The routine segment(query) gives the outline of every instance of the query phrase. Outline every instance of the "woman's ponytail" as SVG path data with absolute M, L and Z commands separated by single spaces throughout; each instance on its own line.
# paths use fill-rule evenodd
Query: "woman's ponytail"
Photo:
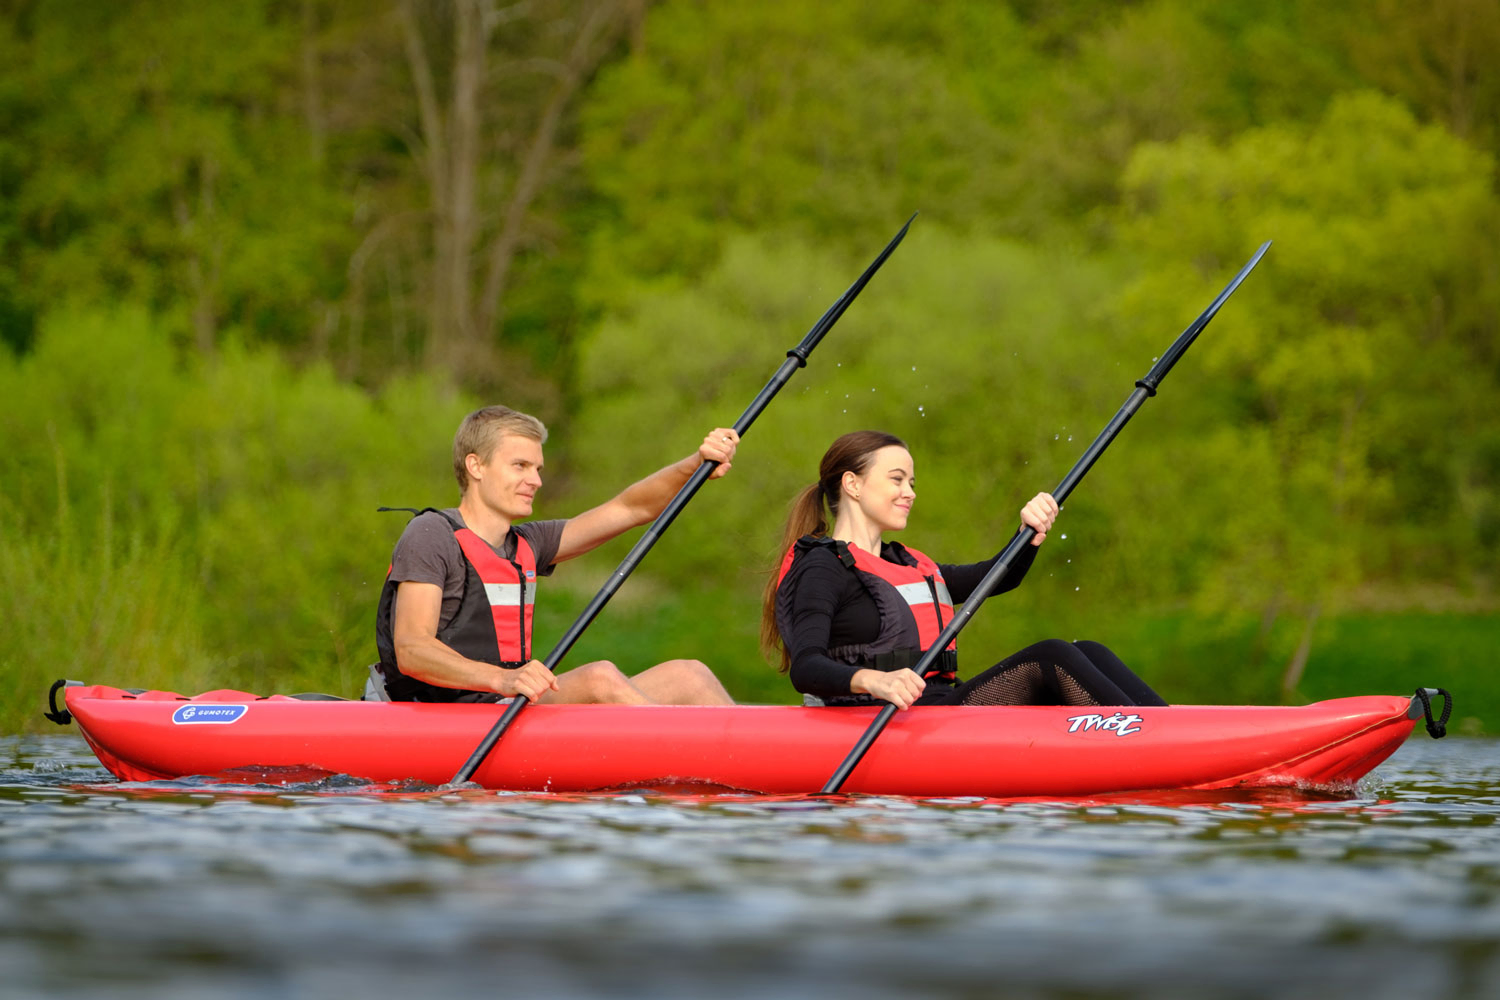
M 776 622 L 775 605 L 783 565 L 787 554 L 798 539 L 806 535 L 821 536 L 827 534 L 828 528 L 823 499 L 822 483 L 814 483 L 803 489 L 793 498 L 778 550 L 778 558 L 770 573 L 764 590 L 760 637 L 762 649 L 768 659 L 780 658 L 780 670 L 785 673 L 789 667 L 789 659 Z

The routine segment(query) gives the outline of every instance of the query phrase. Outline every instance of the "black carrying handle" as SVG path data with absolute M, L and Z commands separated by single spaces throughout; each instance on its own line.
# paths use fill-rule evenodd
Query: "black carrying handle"
M 56 700 L 56 696 L 58 691 L 67 687 L 83 686 L 82 682 L 74 680 L 58 679 L 51 686 L 48 693 L 48 703 L 50 711 L 44 712 L 45 718 L 59 725 L 66 725 L 74 721 L 71 713 L 64 707 L 59 707 Z
M 1411 701 L 1407 713 L 1408 718 L 1414 719 L 1424 716 L 1427 733 L 1434 739 L 1439 739 L 1447 735 L 1446 724 L 1450 718 L 1452 707 L 1452 698 L 1447 690 L 1440 688 L 1422 688 L 1418 687 Z M 1440 718 L 1434 721 L 1430 699 L 1435 696 L 1441 696 L 1444 702 Z

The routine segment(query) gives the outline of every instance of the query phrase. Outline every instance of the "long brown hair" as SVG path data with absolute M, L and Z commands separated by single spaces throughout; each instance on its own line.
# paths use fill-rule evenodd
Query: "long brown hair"
M 779 656 L 781 672 L 789 670 L 790 660 L 775 619 L 775 606 L 782 561 L 795 542 L 805 535 L 824 536 L 838 516 L 842 478 L 846 471 L 862 477 L 868 470 L 876 453 L 883 448 L 891 446 L 906 447 L 905 442 L 894 435 L 882 431 L 864 430 L 844 434 L 830 445 L 820 463 L 818 481 L 804 488 L 792 499 L 776 562 L 772 567 L 764 593 L 760 635 L 762 648 L 770 659 Z

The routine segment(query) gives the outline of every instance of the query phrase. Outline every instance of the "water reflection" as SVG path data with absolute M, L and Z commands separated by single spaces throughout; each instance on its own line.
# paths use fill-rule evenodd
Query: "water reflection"
M 1345 798 L 1311 798 L 1288 791 L 1122 796 L 1080 802 L 763 797 L 624 790 L 602 796 L 561 796 L 367 785 L 334 775 L 250 775 L 234 786 L 193 781 L 116 784 L 70 736 L 0 742 L 0 951 L 2 996 L 394 996 L 479 993 L 520 996 L 1198 997 L 1500 996 L 1499 742 L 1415 740 Z

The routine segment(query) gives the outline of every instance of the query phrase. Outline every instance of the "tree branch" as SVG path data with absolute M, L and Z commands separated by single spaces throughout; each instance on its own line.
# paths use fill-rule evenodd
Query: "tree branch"
M 600 3 L 592 7 L 577 35 L 554 90 L 534 132 L 510 197 L 502 224 L 489 249 L 489 263 L 485 283 L 477 307 L 476 327 L 483 335 L 493 331 L 498 322 L 510 270 L 521 243 L 526 215 L 541 189 L 543 174 L 553 152 L 558 126 L 571 98 L 585 77 L 598 63 L 606 47 L 597 44 L 608 28 L 619 28 L 618 7 L 613 3 Z
M 447 170 L 442 158 L 445 149 L 443 117 L 437 101 L 435 84 L 423 41 L 417 14 L 419 0 L 406 0 L 399 7 L 406 53 L 418 102 L 419 119 L 425 142 L 426 152 L 423 165 L 436 202 L 445 204 L 447 196 Z

